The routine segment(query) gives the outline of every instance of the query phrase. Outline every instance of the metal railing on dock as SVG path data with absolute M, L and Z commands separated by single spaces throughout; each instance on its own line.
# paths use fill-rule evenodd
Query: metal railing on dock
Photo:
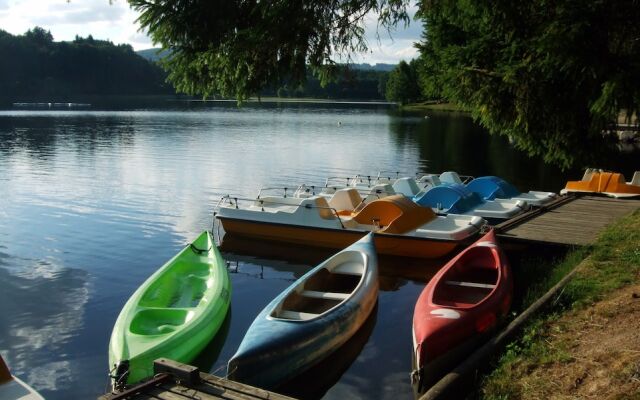
M 262 400 L 266 399 L 275 400 L 296 400 L 289 397 L 241 383 L 200 372 L 198 368 L 166 359 L 159 359 L 154 362 L 154 370 L 155 376 L 151 379 L 122 392 L 116 392 L 103 395 L 98 400 L 117 400 L 134 399 L 138 400 L 149 399 L 159 399 L 186 400 L 195 399 L 204 400 L 223 399 Z
M 612 222 L 640 208 L 640 199 L 618 199 L 602 196 L 571 194 L 559 198 L 546 206 L 532 210 L 517 217 L 495 226 L 496 232 L 503 241 L 507 241 L 580 246 L 592 244 L 603 229 Z

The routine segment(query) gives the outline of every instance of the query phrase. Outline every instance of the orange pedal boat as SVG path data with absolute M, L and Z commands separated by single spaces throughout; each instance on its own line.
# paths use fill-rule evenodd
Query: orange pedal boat
M 590 193 L 598 193 L 617 198 L 621 198 L 636 197 L 640 196 L 640 171 L 635 172 L 631 181 L 627 182 L 622 173 L 608 172 L 596 169 L 587 169 L 581 181 L 568 181 L 565 187 L 560 193 L 563 194 L 575 192 Z

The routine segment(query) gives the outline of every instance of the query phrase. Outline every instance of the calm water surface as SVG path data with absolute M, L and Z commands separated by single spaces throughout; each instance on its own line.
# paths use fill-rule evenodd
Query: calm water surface
M 110 333 L 118 313 L 132 292 L 153 272 L 203 230 L 211 228 L 213 207 L 223 193 L 254 197 L 261 186 L 293 186 L 302 183 L 321 185 L 327 176 L 349 176 L 357 173 L 374 174 L 380 170 L 405 172 L 454 170 L 471 175 L 497 174 L 525 189 L 559 190 L 568 176 L 579 178 L 579 170 L 562 173 L 513 150 L 505 140 L 488 136 L 467 118 L 453 115 L 404 116 L 382 107 L 350 105 L 250 106 L 241 109 L 222 105 L 170 106 L 164 108 L 111 111 L 0 111 L 0 351 L 16 375 L 30 383 L 48 399 L 94 398 L 107 390 L 108 346 Z M 435 268 L 383 259 L 380 296 L 376 314 L 353 341 L 309 380 L 316 384 L 301 391 L 325 393 L 325 398 L 410 398 L 411 322 L 414 301 Z M 239 241 L 225 241 L 222 248 L 230 263 L 233 291 L 231 312 L 220 334 L 195 362 L 200 368 L 224 375 L 226 362 L 235 351 L 252 319 L 273 297 L 330 253 L 324 251 Z

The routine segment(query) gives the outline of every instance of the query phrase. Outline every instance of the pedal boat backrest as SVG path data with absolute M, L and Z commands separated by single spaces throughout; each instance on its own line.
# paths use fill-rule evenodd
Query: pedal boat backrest
M 418 179 L 418 184 L 422 191 L 424 191 L 429 189 L 433 187 L 439 186 L 443 184 L 438 175 L 434 174 L 427 174 Z
M 407 177 L 403 177 L 396 180 L 393 184 L 393 188 L 396 193 L 402 194 L 409 197 L 412 197 L 418 194 L 421 190 L 417 183 L 416 183 L 415 179 Z
M 344 211 L 348 211 L 349 213 L 355 209 L 361 204 L 363 200 L 356 188 L 343 188 L 345 189 L 340 189 L 335 192 L 328 202 L 328 205 L 339 213 Z
M 353 216 L 353 220 L 362 225 L 368 225 L 379 226 L 379 229 L 375 231 L 381 233 L 403 234 L 414 230 L 436 218 L 435 214 L 431 209 L 419 206 L 403 195 L 399 194 L 376 200 L 367 204 L 358 212 Z
M 483 198 L 487 200 L 493 200 L 497 198 L 502 199 L 507 199 L 518 196 L 522 193 L 519 190 L 505 180 L 495 176 L 485 176 L 474 179 L 465 186 L 471 191 L 478 193 Z
M 463 185 L 457 184 L 444 184 L 433 188 L 413 200 L 418 204 L 424 207 L 430 207 L 447 213 L 462 214 L 472 210 L 485 202 L 477 193 L 472 192 Z
M 447 171 L 440 174 L 439 178 L 442 182 L 453 183 L 461 184 L 463 183 L 460 177 L 457 172 L 453 171 Z
M 632 179 L 629 183 L 629 184 L 637 186 L 640 186 L 640 171 L 635 171 L 634 175 L 633 175 Z

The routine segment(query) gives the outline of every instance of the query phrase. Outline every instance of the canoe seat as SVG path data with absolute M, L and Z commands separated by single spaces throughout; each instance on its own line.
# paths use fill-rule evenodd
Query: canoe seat
M 360 276 L 364 273 L 364 267 L 361 263 L 355 262 L 347 262 L 341 264 L 335 268 L 330 271 L 336 274 L 355 275 Z
M 319 314 L 301 312 L 286 310 L 282 310 L 278 313 L 278 317 L 286 319 L 299 320 L 308 320 L 317 317 Z
M 307 297 L 317 298 L 322 299 L 328 299 L 341 301 L 349 297 L 349 294 L 345 293 L 325 292 L 309 290 L 305 290 L 301 292 L 300 291 L 300 295 Z
M 468 287 L 478 288 L 491 289 L 495 288 L 497 286 L 494 284 L 489 284 L 473 282 L 469 282 L 455 281 L 448 280 L 444 282 L 449 285 Z

